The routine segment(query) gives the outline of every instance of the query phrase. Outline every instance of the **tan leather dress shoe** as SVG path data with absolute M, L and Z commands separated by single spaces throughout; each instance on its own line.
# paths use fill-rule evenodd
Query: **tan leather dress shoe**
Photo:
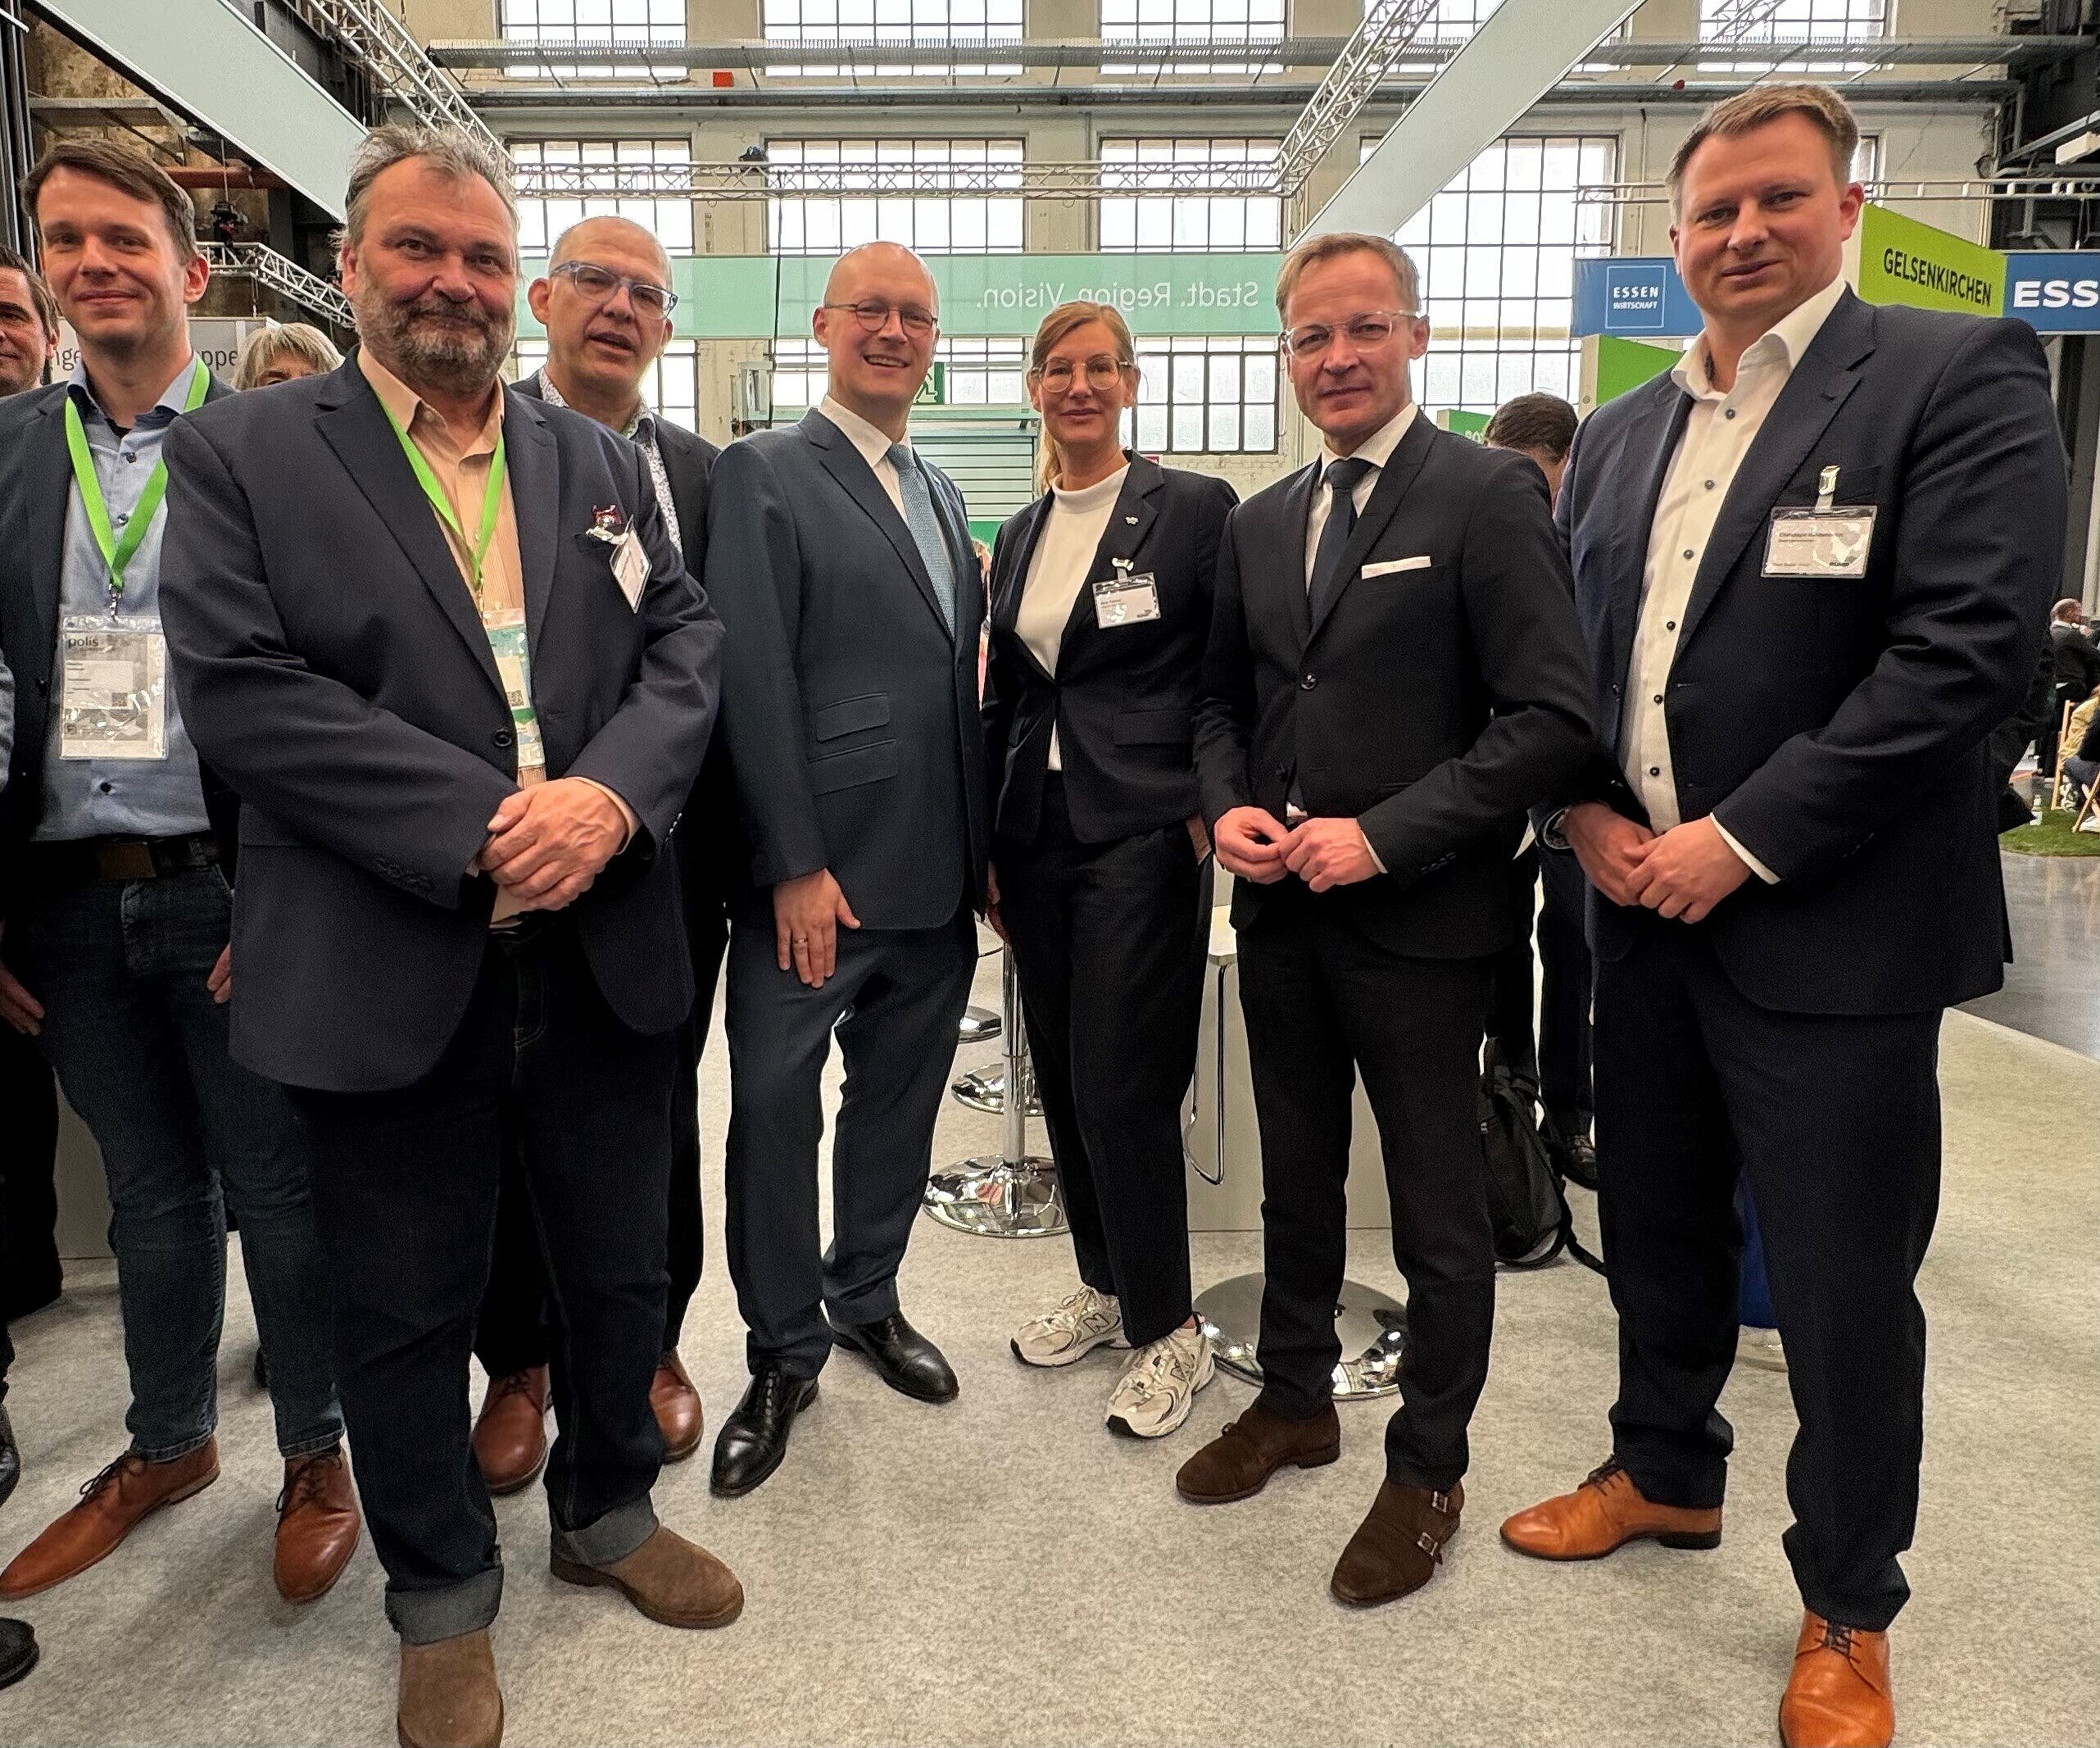
M 664 1461 L 675 1463 L 690 1455 L 701 1441 L 705 1426 L 702 1401 L 675 1349 L 665 1351 L 653 1378 L 650 1394 L 651 1405 L 664 1441 Z
M 1721 1539 L 1722 1510 L 1699 1510 L 1657 1505 L 1645 1499 L 1629 1473 L 1612 1459 L 1592 1473 L 1573 1493 L 1559 1496 L 1509 1518 L 1501 1527 L 1501 1539 L 1515 1550 L 1537 1558 L 1558 1560 L 1585 1560 L 1604 1557 L 1631 1540 L 1650 1538 L 1668 1548 L 1703 1550 L 1718 1546 Z
M 165 1462 L 150 1462 L 129 1451 L 81 1487 L 81 1501 L 54 1520 L 0 1574 L 0 1598 L 12 1600 L 32 1596 L 77 1574 L 113 1552 L 143 1518 L 203 1490 L 219 1477 L 215 1437 L 188 1455 Z
M 1455 1482 L 1449 1492 L 1387 1481 L 1383 1482 L 1367 1515 L 1347 1545 L 1332 1575 L 1330 1589 L 1337 1600 L 1352 1606 L 1366 1607 L 1395 1600 L 1423 1587 L 1436 1574 L 1445 1545 L 1457 1532 L 1464 1500 L 1463 1486 Z
M 344 1453 L 340 1445 L 328 1452 L 286 1460 L 283 1487 L 279 1495 L 273 1565 L 274 1582 L 283 1600 L 296 1604 L 315 1600 L 332 1587 L 348 1562 L 360 1540 L 361 1515 Z
M 503 1734 L 504 1708 L 488 1630 L 482 1630 L 428 1644 L 401 1644 L 397 1704 L 397 1740 L 401 1748 L 498 1748 Z
M 1254 1404 L 1182 1465 L 1177 1476 L 1176 1486 L 1182 1496 L 1193 1504 L 1236 1502 L 1258 1493 L 1274 1471 L 1289 1464 L 1304 1469 L 1336 1462 L 1340 1456 L 1340 1422 L 1331 1401 L 1312 1419 L 1300 1421 L 1284 1418 Z
M 711 1554 L 660 1524 L 637 1550 L 609 1567 L 592 1568 L 554 1553 L 550 1568 L 555 1576 L 572 1584 L 616 1588 L 646 1617 L 664 1625 L 685 1628 L 726 1627 L 740 1615 L 744 1599 L 742 1585 L 724 1564 Z
M 1894 1721 L 1887 1632 L 1844 1628 L 1811 1611 L 1805 1614 L 1790 1679 L 1779 1711 L 1779 1727 L 1783 1748 L 1888 1748 L 1894 1737 Z
M 489 1492 L 499 1496 L 514 1493 L 529 1485 L 542 1470 L 549 1452 L 545 1422 L 550 1392 L 549 1369 L 543 1365 L 490 1380 L 472 1436 L 473 1451 Z

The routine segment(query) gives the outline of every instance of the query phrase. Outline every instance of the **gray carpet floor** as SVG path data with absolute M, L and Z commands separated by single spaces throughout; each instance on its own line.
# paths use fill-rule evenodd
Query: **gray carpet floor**
M 1504 1514 L 1572 1483 L 1604 1455 L 1615 1346 L 1603 1284 L 1573 1265 L 1503 1280 L 1493 1372 L 1475 1424 L 1466 1521 L 1444 1574 L 1415 1599 L 1365 1614 L 1331 1602 L 1327 1575 L 1379 1482 L 1383 1404 L 1347 1409 L 1340 1464 L 1281 1478 L 1254 1501 L 1201 1511 L 1177 1501 L 1172 1470 L 1251 1394 L 1220 1373 L 1182 1435 L 1158 1445 L 1112 1440 L 1100 1423 L 1111 1360 L 1042 1375 L 1014 1363 L 1005 1338 L 1018 1317 L 1064 1289 L 1070 1260 L 1062 1241 L 1005 1243 L 921 1226 L 905 1270 L 906 1306 L 955 1360 L 963 1396 L 938 1409 L 896 1396 L 848 1355 L 837 1358 L 778 1476 L 744 1501 L 712 1500 L 703 1455 L 664 1473 L 659 1510 L 738 1569 L 750 1599 L 742 1621 L 721 1632 L 683 1634 L 646 1623 L 610 1592 L 575 1591 L 547 1573 L 544 1504 L 535 1490 L 500 1505 L 510 1583 L 496 1638 L 513 1743 L 1770 1743 L 1799 1614 L 1780 1544 L 1791 1410 L 1783 1377 L 1743 1369 L 1724 1402 L 1738 1430 L 1726 1544 L 1711 1554 L 1637 1547 L 1596 1564 L 1554 1568 L 1519 1560 L 1495 1539 Z M 1933 1328 L 1923 1511 L 1909 1571 L 1916 1596 L 1894 1635 L 1900 1741 L 1914 1743 L 2089 1743 L 2100 1733 L 2100 1174 L 2093 1120 L 2100 1064 L 1958 1014 L 1946 1033 L 1948 1159 L 1943 1215 L 1922 1287 Z M 267 1575 L 276 1469 L 266 1401 L 246 1383 L 253 1328 L 236 1269 L 221 1369 L 223 1478 L 208 1492 L 149 1523 L 102 1567 L 22 1605 L 47 1646 L 41 1669 L 0 1699 L 0 1743 L 381 1743 L 391 1741 L 395 1656 L 368 1544 L 329 1596 L 302 1610 L 280 1603 Z M 79 1266 L 62 1305 L 20 1324 L 12 1406 L 28 1471 L 0 1526 L 0 1556 L 11 1554 L 120 1448 L 125 1395 L 110 1266 Z M 742 1389 L 742 1341 L 715 1227 L 683 1349 L 715 1423 Z M 1204 1235 L 1195 1245 L 1199 1283 L 1257 1264 L 1253 1235 Z M 936 1158 L 990 1151 L 996 1122 L 950 1106 Z M 1382 1233 L 1354 1234 L 1352 1274 L 1396 1290 Z M 717 1161 L 725 1101 L 717 1051 L 703 1080 L 708 1155 Z

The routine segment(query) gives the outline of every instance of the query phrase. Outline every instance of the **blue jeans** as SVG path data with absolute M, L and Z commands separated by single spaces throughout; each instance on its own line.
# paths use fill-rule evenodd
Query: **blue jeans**
M 214 1002 L 205 981 L 229 934 L 232 897 L 215 869 L 133 882 L 84 879 L 30 888 L 7 922 L 7 960 L 47 1012 L 39 1040 L 66 1096 L 98 1142 L 107 1174 L 132 1405 L 126 1419 L 135 1451 L 150 1460 L 168 1460 L 203 1446 L 215 1428 L 215 1365 L 225 1301 L 226 1205 L 238 1217 L 244 1264 L 269 1368 L 279 1451 L 288 1458 L 327 1451 L 341 1439 L 329 1299 L 310 1201 L 307 1149 L 283 1089 L 234 1064 L 229 1055 L 227 1009 Z

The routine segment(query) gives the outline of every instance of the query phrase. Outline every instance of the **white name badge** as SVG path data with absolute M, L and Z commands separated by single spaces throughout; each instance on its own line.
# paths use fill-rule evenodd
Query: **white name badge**
M 1772 511 L 1763 572 L 1767 577 L 1863 578 L 1877 512 L 1874 506 L 1805 510 L 1781 509 Z
M 613 553 L 612 565 L 616 581 L 631 611 L 638 611 L 649 577 L 650 566 L 647 554 L 638 536 L 631 528 L 620 537 Z
M 485 628 L 515 729 L 518 765 L 520 774 L 531 768 L 545 769 L 545 755 L 531 692 L 529 655 L 523 615 L 517 609 L 493 610 L 484 617 Z
M 1148 573 L 1133 576 L 1122 570 L 1114 578 L 1098 580 L 1091 584 L 1098 627 L 1104 629 L 1159 620 L 1160 614 L 1154 574 Z
M 166 647 L 157 617 L 67 616 L 61 631 L 60 756 L 62 759 L 159 760 L 166 758 Z

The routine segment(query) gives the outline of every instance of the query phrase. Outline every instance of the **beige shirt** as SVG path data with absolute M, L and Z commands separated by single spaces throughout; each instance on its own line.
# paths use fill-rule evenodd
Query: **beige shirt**
M 1744 350 L 1731 388 L 1724 393 L 1712 385 L 1708 338 L 1702 334 L 1671 372 L 1672 379 L 1694 402 L 1665 479 L 1651 528 L 1620 742 L 1624 773 L 1658 834 L 1681 823 L 1664 704 L 1685 611 L 1708 543 L 1735 475 L 1790 375 L 1846 288 L 1835 279 Z M 1716 820 L 1721 837 L 1761 879 L 1776 884 L 1776 876 Z

